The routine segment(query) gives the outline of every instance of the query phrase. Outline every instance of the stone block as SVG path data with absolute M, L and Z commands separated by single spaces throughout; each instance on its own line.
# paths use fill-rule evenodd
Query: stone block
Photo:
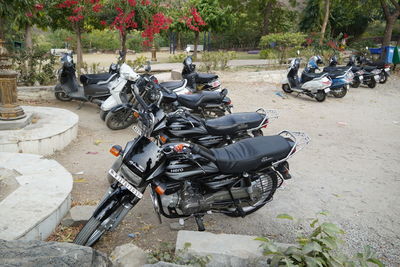
M 175 69 L 171 71 L 171 79 L 174 80 L 182 80 L 182 77 L 181 70 L 180 70 Z
M 114 266 L 119 267 L 141 267 L 146 264 L 147 260 L 147 254 L 140 248 L 131 243 L 127 243 L 127 244 L 122 245 L 115 248 L 112 253 L 111 252 L 110 258 Z
M 86 223 L 90 218 L 94 212 L 96 208 L 96 206 L 92 206 L 84 205 L 82 206 L 75 206 L 71 208 L 67 215 L 62 219 L 61 223 L 63 226 L 72 227 L 78 226 Z

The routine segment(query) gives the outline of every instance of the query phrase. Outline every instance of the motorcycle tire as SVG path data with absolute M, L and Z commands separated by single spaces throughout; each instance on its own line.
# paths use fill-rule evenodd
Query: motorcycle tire
M 358 88 L 360 85 L 360 81 L 354 81 L 349 85 L 353 88 Z
M 55 92 L 55 96 L 57 100 L 64 102 L 68 102 L 72 100 L 72 98 L 68 96 L 65 92 Z
M 336 98 L 343 98 L 347 93 L 347 88 L 348 87 L 344 86 L 339 90 L 334 90 L 332 91 L 332 95 Z
M 137 121 L 137 117 L 134 117 L 132 110 L 128 109 L 130 110 L 121 109 L 121 110 L 114 112 L 110 112 L 106 115 L 105 120 L 107 127 L 112 130 L 119 130 L 124 129 L 128 127 Z
M 377 87 L 376 86 L 376 82 L 375 79 L 372 78 L 368 83 L 367 86 L 372 89 L 373 88 Z
M 386 83 L 387 79 L 387 77 L 388 77 L 386 73 L 382 72 L 380 75 L 379 83 L 382 84 Z
M 289 85 L 287 84 L 283 84 L 282 86 L 282 90 L 286 93 L 291 93 L 294 91 L 291 90 Z
M 323 91 L 319 91 L 314 95 L 316 96 L 314 96 L 317 101 L 320 102 L 321 102 L 325 101 L 326 97 L 326 93 Z
M 261 203 L 255 206 L 251 206 L 245 207 L 243 208 L 244 214 L 242 214 L 246 216 L 255 212 L 264 206 L 265 206 L 266 203 L 271 200 L 277 188 L 277 181 L 276 177 L 274 178 L 270 177 L 272 181 L 272 188 L 269 194 L 259 201 Z M 230 212 L 224 213 L 226 215 L 230 217 L 242 217 L 242 215 L 235 211 Z
M 101 120 L 105 121 L 106 117 L 108 113 L 108 111 L 106 111 L 100 110 L 100 113 L 99 113 Z
M 92 235 L 97 229 L 100 226 L 101 222 L 95 218 L 93 217 L 92 216 L 75 238 L 73 242 L 75 244 L 86 246 L 89 239 Z M 101 237 L 100 235 L 99 237 L 96 241 Z M 94 242 L 90 242 L 93 243 L 94 245 Z

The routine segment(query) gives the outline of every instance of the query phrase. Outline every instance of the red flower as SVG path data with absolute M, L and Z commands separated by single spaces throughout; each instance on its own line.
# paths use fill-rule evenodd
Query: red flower
M 96 12 L 96 13 L 101 11 L 102 5 L 100 4 L 95 4 L 93 7 L 93 11 Z
M 44 7 L 44 5 L 42 4 L 35 4 L 34 6 L 37 11 L 38 9 L 38 11 L 43 9 Z
M 142 0 L 141 4 L 142 2 L 142 5 L 146 6 L 151 4 L 152 3 L 148 0 Z
M 28 17 L 33 17 L 33 14 L 30 12 L 28 12 L 24 14 Z
M 128 0 L 129 5 L 133 7 L 135 7 L 137 3 L 136 4 L 136 0 Z
M 101 23 L 99 24 L 103 25 L 107 25 L 107 22 L 103 20 L 99 22 Z

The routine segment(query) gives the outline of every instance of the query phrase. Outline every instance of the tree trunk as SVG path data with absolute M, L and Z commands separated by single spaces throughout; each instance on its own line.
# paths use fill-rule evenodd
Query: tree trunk
M 30 24 L 26 24 L 25 29 L 25 45 L 26 49 L 31 50 L 32 50 L 33 46 L 32 37 L 32 26 Z
M 5 20 L 5 19 L 0 17 L 0 40 L 5 40 L 4 35 L 4 26 L 6 21 Z
M 196 61 L 197 57 L 197 52 L 199 40 L 199 32 L 197 31 L 195 31 L 195 39 L 194 50 L 193 57 Z
M 330 0 L 325 0 L 325 11 L 324 18 L 321 30 L 321 34 L 319 44 L 322 45 L 325 35 L 327 25 L 329 17 L 330 11 Z
M 77 67 L 78 77 L 81 73 L 81 70 L 83 61 L 82 50 L 81 33 L 81 29 L 78 27 L 76 31 L 77 39 Z
M 179 51 L 183 50 L 182 48 L 181 37 L 181 33 L 179 32 L 177 32 L 177 50 Z
M 271 0 L 267 2 L 263 9 L 263 23 L 262 32 L 262 36 L 269 34 L 270 30 L 269 29 L 270 22 L 270 18 L 272 11 L 274 3 L 274 1 L 271 1 Z
M 392 33 L 395 22 L 396 22 L 397 18 L 391 17 L 387 19 L 386 22 L 385 28 L 384 35 L 382 43 L 382 47 L 389 46 L 392 37 Z
M 399 3 L 394 0 L 390 0 L 395 7 L 395 11 L 391 14 L 388 6 L 386 0 L 381 0 L 381 4 L 385 17 L 386 22 L 383 40 L 382 43 L 382 48 L 383 48 L 390 45 L 390 40 L 391 42 L 393 28 L 400 14 L 400 7 Z M 381 54 L 381 59 L 384 59 L 386 56 L 386 51 L 384 48 Z
M 126 58 L 127 46 L 126 48 L 127 35 L 126 33 L 122 34 L 121 32 L 120 34 L 121 46 L 121 50 L 122 50 L 124 57 L 123 55 L 122 62 L 125 62 Z

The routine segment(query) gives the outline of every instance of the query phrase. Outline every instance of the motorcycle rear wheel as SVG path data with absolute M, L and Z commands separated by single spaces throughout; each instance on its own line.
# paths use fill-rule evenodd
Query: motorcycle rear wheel
M 283 84 L 282 86 L 282 90 L 287 93 L 292 93 L 293 92 L 290 88 L 289 84 Z
M 262 199 L 261 199 L 255 204 L 253 206 L 243 207 L 244 215 L 246 216 L 250 214 L 255 212 L 261 208 L 267 203 L 271 200 L 277 188 L 277 177 L 272 177 L 268 175 L 270 178 L 272 183 L 272 187 L 270 192 Z M 225 213 L 224 214 L 230 217 L 240 217 L 243 215 L 239 214 L 236 210 L 234 211 L 233 211 Z
M 314 95 L 316 96 L 314 96 L 317 101 L 320 102 L 321 102 L 325 101 L 326 97 L 326 93 L 323 91 L 319 91 Z
M 56 99 L 57 99 L 63 102 L 68 102 L 72 100 L 72 98 L 68 96 L 65 92 L 55 92 L 55 95 Z
M 374 78 L 373 78 L 367 83 L 369 84 L 367 84 L 370 89 L 371 87 L 371 89 L 376 87 L 376 82 Z
M 114 112 L 110 112 L 106 115 L 105 120 L 107 127 L 111 129 L 112 130 L 119 130 L 124 129 L 128 127 L 137 121 L 137 119 L 133 114 L 132 110 L 128 109 L 129 110 L 122 109 L 121 110 Z
M 336 98 L 343 98 L 347 93 L 347 87 L 343 86 L 340 90 L 332 90 L 332 95 Z

